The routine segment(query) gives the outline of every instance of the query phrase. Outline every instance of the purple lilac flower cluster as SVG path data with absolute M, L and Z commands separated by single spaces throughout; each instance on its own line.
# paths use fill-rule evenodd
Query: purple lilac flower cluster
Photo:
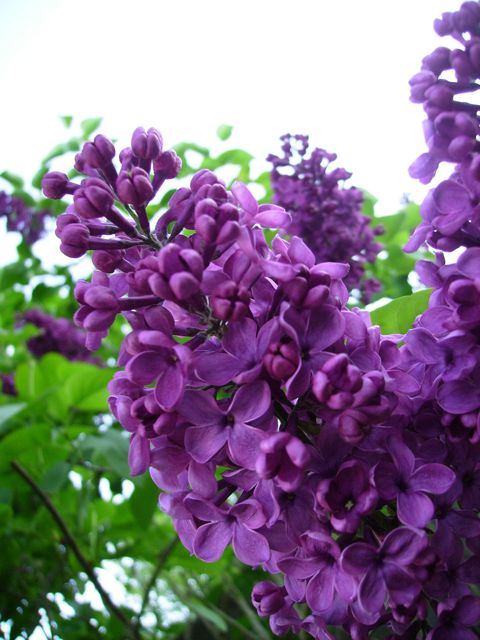
M 365 262 L 373 263 L 383 246 L 374 239 L 384 231 L 380 226 L 372 229 L 369 225 L 370 219 L 362 214 L 363 193 L 355 187 L 346 188 L 342 183 L 353 175 L 342 168 L 329 168 L 338 156 L 319 148 L 313 149 L 308 157 L 309 136 L 288 134 L 281 137 L 283 156 L 269 155 L 267 159 L 274 165 L 270 176 L 273 192 L 273 201 L 287 210 L 293 216 L 287 232 L 301 238 L 313 252 L 317 262 L 331 261 L 346 262 L 351 267 L 344 281 L 349 290 L 359 290 L 363 302 L 369 302 L 373 293 L 378 292 L 381 287 L 379 280 L 365 277 Z
M 119 154 L 120 172 L 113 162 L 116 152 L 111 142 L 101 135 L 84 147 L 75 164 L 87 177 L 78 185 L 59 173 L 46 174 L 43 186 L 48 197 L 73 196 L 73 202 L 57 222 L 63 252 L 75 258 L 92 248 L 96 270 L 91 282 L 79 282 L 74 293 L 80 305 L 74 320 L 87 331 L 87 347 L 97 349 L 118 314 L 123 314 L 132 327 L 121 348 L 118 372 L 110 385 L 110 409 L 130 435 L 129 465 L 133 476 L 148 470 L 161 491 L 160 506 L 169 514 L 186 549 L 207 562 L 216 561 L 230 544 L 239 560 L 284 578 L 281 585 L 267 580 L 255 586 L 251 599 L 260 616 L 268 616 L 274 634 L 305 631 L 318 640 L 333 639 L 331 627 L 340 627 L 355 640 L 365 640 L 378 628 L 391 638 L 440 640 L 476 637 L 470 627 L 480 621 L 480 603 L 471 586 L 480 583 L 480 472 L 476 422 L 479 409 L 477 309 L 470 297 L 479 280 L 471 277 L 479 255 L 470 252 L 456 268 L 433 267 L 440 318 L 428 310 L 400 347 L 401 336 L 383 336 L 365 312 L 346 309 L 348 264 L 318 261 L 302 239 L 275 237 L 270 247 L 265 241 L 262 227 L 288 229 L 290 216 L 277 205 L 258 205 L 246 186 L 237 182 L 230 190 L 207 169 L 194 175 L 188 187 L 177 188 L 164 215 L 152 227 L 145 209 L 165 180 L 176 176 L 181 166 L 173 151 L 165 151 L 158 131 L 136 129 L 130 147 Z
M 406 247 L 406 251 L 415 251 L 425 240 L 433 247 L 443 251 L 450 251 L 462 246 L 477 246 L 480 242 L 480 161 L 478 136 L 480 131 L 475 91 L 479 89 L 480 67 L 480 4 L 474 0 L 462 4 L 459 11 L 443 14 L 441 19 L 435 21 L 435 31 L 441 36 L 450 36 L 458 42 L 459 48 L 439 47 L 423 59 L 422 70 L 410 80 L 412 101 L 422 103 L 427 116 L 423 125 L 428 151 L 420 156 L 410 167 L 411 175 L 426 184 L 433 179 L 441 162 L 455 163 L 454 172 L 448 180 L 444 180 L 430 192 L 421 207 L 422 221 Z
M 46 221 L 51 215 L 48 210 L 40 211 L 36 211 L 27 205 L 21 198 L 7 194 L 5 191 L 0 191 L 0 218 L 6 218 L 7 231 L 16 232 L 20 233 L 23 237 L 28 245 L 32 245 L 44 235 Z
M 27 338 L 26 345 L 31 354 L 36 358 L 40 358 L 48 352 L 57 352 L 72 361 L 84 361 L 98 364 L 102 361 L 91 354 L 85 345 L 86 334 L 66 318 L 56 318 L 37 309 L 29 309 L 17 318 L 17 325 L 31 324 L 42 330 L 40 334 Z

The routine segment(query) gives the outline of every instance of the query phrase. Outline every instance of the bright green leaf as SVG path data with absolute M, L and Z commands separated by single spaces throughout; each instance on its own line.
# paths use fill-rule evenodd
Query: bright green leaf
M 220 140 L 225 141 L 231 136 L 233 130 L 233 126 L 223 124 L 218 127 L 217 131 L 217 135 Z
M 22 189 L 24 184 L 24 182 L 22 178 L 8 171 L 4 171 L 0 173 L 0 177 L 2 178 L 14 187 L 14 189 Z
M 94 131 L 95 131 L 99 128 L 102 122 L 102 117 L 97 117 L 95 118 L 89 118 L 82 121 L 80 125 L 84 139 L 88 139 Z
M 406 296 L 400 297 L 381 307 L 371 312 L 371 316 L 372 324 L 379 325 L 384 335 L 389 334 L 405 334 L 412 326 L 414 321 L 418 315 L 424 312 L 427 307 L 432 289 L 425 289 Z

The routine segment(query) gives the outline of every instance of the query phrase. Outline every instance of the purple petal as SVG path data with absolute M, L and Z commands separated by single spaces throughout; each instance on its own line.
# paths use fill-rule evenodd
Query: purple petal
M 368 612 L 375 613 L 379 612 L 382 608 L 386 597 L 386 587 L 380 570 L 373 568 L 367 572 L 367 573 L 361 581 L 358 593 L 359 602 L 362 608 Z
M 310 318 L 308 330 L 308 343 L 314 352 L 318 352 L 323 350 L 334 343 L 343 336 L 345 329 L 345 319 L 338 309 L 330 305 L 325 305 L 316 310 Z
M 375 468 L 373 474 L 374 483 L 379 493 L 385 500 L 392 500 L 398 495 L 398 487 L 397 483 L 399 476 L 397 469 L 392 463 L 380 462 Z
M 216 522 L 200 526 L 196 533 L 193 545 L 195 555 L 206 562 L 213 562 L 219 559 L 222 555 L 232 536 L 232 525 L 225 522 Z
M 446 411 L 453 414 L 463 414 L 475 410 L 480 407 L 480 390 L 477 386 L 472 384 L 465 380 L 458 380 L 445 383 L 440 388 L 437 394 L 437 399 L 440 406 Z
M 219 425 L 208 425 L 199 427 L 190 427 L 186 430 L 185 437 L 185 447 L 188 453 L 199 463 L 205 463 L 211 460 L 226 442 L 227 438 L 228 430 Z
M 312 577 L 316 573 L 317 573 L 320 567 L 319 562 L 314 558 L 286 558 L 279 561 L 278 565 L 282 572 L 296 579 L 304 579 Z
M 217 483 L 214 472 L 214 465 L 201 464 L 193 460 L 189 463 L 188 474 L 188 480 L 193 492 L 205 498 L 212 498 L 215 494 L 217 490 Z
M 434 513 L 434 506 L 431 500 L 424 494 L 420 492 L 414 492 L 412 493 L 399 493 L 397 500 L 397 512 L 399 520 L 404 524 L 418 528 L 424 528 L 432 518 Z
M 175 365 L 167 367 L 159 376 L 155 388 L 155 397 L 157 401 L 163 409 L 168 410 L 173 408 L 183 395 L 184 391 L 185 380 L 180 363 L 177 362 Z
M 400 527 L 387 535 L 382 544 L 382 550 L 384 554 L 388 556 L 391 560 L 400 565 L 405 566 L 409 564 L 416 558 L 418 554 L 424 547 L 426 543 L 425 536 L 419 534 L 412 530 L 405 527 Z
M 150 462 L 150 447 L 147 439 L 135 433 L 131 438 L 128 456 L 128 462 L 131 475 L 134 476 L 142 474 L 148 469 Z
M 439 346 L 438 342 L 430 332 L 422 328 L 416 328 L 409 331 L 405 337 L 405 342 L 411 353 L 414 354 L 415 358 L 427 364 L 434 364 L 438 362 L 442 362 L 445 356 L 445 351 Z
M 398 438 L 390 438 L 388 442 L 387 448 L 397 468 L 402 475 L 402 476 L 409 477 L 413 471 L 415 463 L 415 457 L 408 447 L 401 442 Z
M 239 182 L 235 182 L 231 188 L 232 192 L 242 208 L 249 213 L 254 214 L 257 212 L 258 206 L 257 201 L 247 187 L 243 183 Z
M 271 403 L 271 395 L 269 385 L 264 381 L 259 381 L 261 382 L 248 384 L 243 386 L 237 391 L 229 408 L 228 412 L 235 416 L 235 421 L 240 423 L 253 421 L 263 416 L 269 410 Z
M 237 358 L 244 361 L 250 357 L 255 358 L 257 327 L 256 322 L 249 318 L 242 319 L 242 321 L 234 323 L 229 326 L 222 341 L 222 345 L 228 353 L 233 355 Z
M 330 608 L 333 602 L 335 592 L 334 583 L 334 566 L 325 566 L 309 581 L 306 592 L 306 599 L 307 603 L 314 613 L 324 611 Z
M 286 386 L 287 392 L 287 399 L 292 400 L 298 398 L 306 392 L 310 385 L 311 374 L 311 370 L 310 366 L 302 361 L 300 361 L 298 368 L 291 378 L 287 382 Z
M 398 605 L 408 606 L 414 601 L 420 590 L 420 584 L 409 574 L 403 569 L 392 563 L 386 563 L 383 568 L 383 576 L 392 602 Z
M 218 386 L 222 386 L 230 382 L 241 371 L 241 363 L 238 359 L 227 353 L 198 353 L 195 358 L 194 367 L 196 373 L 200 379 L 207 383 Z
M 288 227 L 291 222 L 291 218 L 290 214 L 280 207 L 276 207 L 275 205 L 268 205 L 268 209 L 263 209 L 263 204 L 259 208 L 258 212 L 255 216 L 254 221 L 264 227 L 276 229 L 284 229 Z
M 462 598 L 455 608 L 455 612 L 464 625 L 474 625 L 480 622 L 480 598 L 469 595 Z
M 270 550 L 266 539 L 259 533 L 237 523 L 234 528 L 232 545 L 235 553 L 238 559 L 245 564 L 252 566 L 260 565 L 268 561 L 270 557 Z
M 126 371 L 130 380 L 140 385 L 149 384 L 158 377 L 158 376 L 167 366 L 165 358 L 165 354 L 162 349 L 162 352 L 152 351 L 145 351 L 133 357 L 126 365 Z
M 410 486 L 413 491 L 425 491 L 437 495 L 443 494 L 454 484 L 456 476 L 454 472 L 443 464 L 435 463 L 420 466 L 410 478 Z
M 458 259 L 457 264 L 458 270 L 463 274 L 473 279 L 480 277 L 480 247 L 471 247 L 462 253 Z
M 223 414 L 218 407 L 216 401 L 210 394 L 200 391 L 186 391 L 180 404 L 176 409 L 179 413 L 193 424 L 199 426 L 215 424 L 220 424 L 223 419 Z
M 375 561 L 377 556 L 377 551 L 373 546 L 363 543 L 354 543 L 347 547 L 343 552 L 341 558 L 341 564 L 345 571 L 352 575 L 364 574 L 372 565 Z
M 309 267 L 312 267 L 315 263 L 315 257 L 313 253 L 303 241 L 298 236 L 293 236 L 290 241 L 290 245 L 288 249 L 288 254 L 292 262 L 293 263 L 297 263 L 304 264 Z
M 267 436 L 266 432 L 256 428 L 240 423 L 236 423 L 230 431 L 228 442 L 228 448 L 232 461 L 244 468 L 254 471 L 256 466 L 256 461 L 260 453 L 260 444 Z

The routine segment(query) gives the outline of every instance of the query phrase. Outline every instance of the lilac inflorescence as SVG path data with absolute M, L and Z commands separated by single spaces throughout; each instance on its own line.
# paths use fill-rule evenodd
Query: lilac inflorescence
M 362 214 L 363 194 L 358 188 L 345 186 L 343 182 L 352 176 L 343 168 L 330 168 L 337 156 L 319 148 L 312 149 L 308 156 L 309 136 L 288 134 L 281 137 L 283 156 L 269 155 L 267 159 L 272 163 L 271 181 L 274 202 L 287 210 L 293 216 L 287 231 L 293 235 L 299 236 L 313 252 L 317 262 L 332 261 L 349 263 L 350 269 L 344 280 L 349 290 L 359 290 L 363 301 L 368 302 L 373 294 L 381 289 L 378 280 L 365 277 L 365 263 L 373 263 L 382 247 L 374 238 L 382 233 L 381 227 L 371 228 L 369 218 Z
M 46 223 L 51 214 L 48 210 L 40 211 L 36 211 L 27 205 L 22 198 L 10 195 L 4 191 L 0 191 L 0 218 L 5 218 L 7 231 L 20 233 L 27 244 L 32 245 L 44 235 Z
M 27 339 L 26 344 L 27 348 L 34 357 L 39 359 L 47 353 L 54 352 L 59 353 L 69 360 L 74 361 L 84 361 L 98 364 L 102 361 L 96 357 L 85 347 L 86 336 L 85 332 L 78 328 L 67 318 L 58 318 L 45 313 L 37 309 L 30 309 L 19 315 L 17 319 L 17 325 L 30 324 L 40 329 L 40 333 Z
M 478 211 L 480 200 L 480 161 L 478 136 L 480 131 L 478 116 L 477 91 L 479 87 L 480 69 L 480 6 L 478 2 L 471 1 L 463 3 L 458 11 L 444 14 L 435 23 L 435 29 L 440 36 L 450 36 L 458 42 L 458 48 L 439 47 L 423 59 L 421 71 L 410 80 L 412 102 L 422 103 L 427 117 L 424 123 L 424 131 L 428 149 L 410 166 L 410 174 L 426 184 L 432 181 L 441 162 L 454 163 L 454 171 L 449 179 L 443 181 L 431 191 L 421 207 L 422 221 L 407 245 L 405 250 L 414 251 L 426 241 L 433 247 L 443 251 L 450 251 L 462 246 L 477 246 L 480 242 L 480 221 Z
M 480 620 L 480 602 L 471 586 L 480 583 L 480 564 L 479 365 L 479 248 L 469 248 L 454 266 L 420 264 L 424 279 L 435 288 L 430 308 L 407 335 L 382 336 L 365 311 L 347 309 L 349 264 L 317 260 L 313 251 L 295 234 L 288 242 L 278 234 L 268 246 L 262 228 L 289 229 L 291 217 L 278 205 L 259 205 L 245 185 L 237 183 L 230 190 L 209 170 L 200 171 L 171 197 L 168 209 L 152 227 L 146 208 L 162 183 L 177 173 L 181 166 L 172 151 L 163 151 L 159 132 L 136 129 L 131 147 L 120 152 L 121 171 L 114 166 L 115 150 L 99 135 L 76 159 L 87 178 L 78 186 L 59 174 L 45 176 L 49 196 L 73 195 L 73 202 L 57 223 L 63 251 L 74 258 L 92 248 L 96 270 L 91 282 L 78 282 L 75 294 L 80 306 L 74 321 L 87 331 L 87 347 L 96 350 L 119 313 L 132 325 L 119 353 L 119 368 L 110 385 L 110 408 L 130 437 L 129 463 L 132 476 L 148 471 L 161 492 L 160 507 L 170 515 L 184 547 L 207 563 L 219 559 L 229 544 L 241 562 L 283 577 L 283 584 L 264 581 L 255 586 L 251 600 L 259 615 L 268 617 L 274 634 L 305 631 L 318 640 L 333 639 L 331 627 L 337 627 L 356 640 L 367 640 L 375 628 L 392 638 L 473 638 L 471 627 Z

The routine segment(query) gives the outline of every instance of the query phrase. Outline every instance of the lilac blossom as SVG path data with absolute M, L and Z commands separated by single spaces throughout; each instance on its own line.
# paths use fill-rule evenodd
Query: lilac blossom
M 57 352 L 72 361 L 82 361 L 100 364 L 100 359 L 95 357 L 85 346 L 86 334 L 66 318 L 57 318 L 49 315 L 37 309 L 30 309 L 18 316 L 17 325 L 30 324 L 39 328 L 42 332 L 27 339 L 26 346 L 35 358 L 40 358 L 48 352 Z
M 129 464 L 132 476 L 148 471 L 161 492 L 159 507 L 170 516 L 183 546 L 208 563 L 220 558 L 229 544 L 242 562 L 277 575 L 279 585 L 264 580 L 253 589 L 252 601 L 260 616 L 267 616 L 274 634 L 308 632 L 314 639 L 332 639 L 331 628 L 340 628 L 355 640 L 366 640 L 376 629 L 392 638 L 449 637 L 450 630 L 469 635 L 475 604 L 474 590 L 479 578 L 480 528 L 479 520 L 480 373 L 479 354 L 480 254 L 472 244 L 456 264 L 421 263 L 417 266 L 426 285 L 433 288 L 430 305 L 406 336 L 383 336 L 365 312 L 348 309 L 349 288 L 360 286 L 365 264 L 379 249 L 358 211 L 362 200 L 356 190 L 339 189 L 338 182 L 348 177 L 343 170 L 327 171 L 321 160 L 334 161 L 322 151 L 299 163 L 295 180 L 283 182 L 294 220 L 303 197 L 308 207 L 324 188 L 332 200 L 319 206 L 322 213 L 344 211 L 355 237 L 341 239 L 334 253 L 315 255 L 321 244 L 309 247 L 290 227 L 289 213 L 277 205 L 258 204 L 246 186 L 237 183 L 230 189 L 207 169 L 195 173 L 188 184 L 175 190 L 162 214 L 151 221 L 148 207 L 166 181 L 176 176 L 181 166 L 174 152 L 164 150 L 162 136 L 154 129 L 136 129 L 130 146 L 118 155 L 106 138 L 97 136 L 77 157 L 76 166 L 87 178 L 78 185 L 62 174 L 47 174 L 44 181 L 47 194 L 74 199 L 56 225 L 62 251 L 75 258 L 91 250 L 96 269 L 90 282 L 78 282 L 76 323 L 87 332 L 87 348 L 96 350 L 120 314 L 131 325 L 119 352 L 118 370 L 109 386 L 111 411 L 130 436 Z M 448 205 L 443 229 L 459 228 L 455 215 L 464 219 L 467 198 L 449 184 L 437 194 L 435 207 Z M 290 229 L 291 239 L 277 235 L 269 246 L 263 232 L 265 228 Z M 452 192 L 458 198 L 456 214 L 451 216 Z M 284 165 L 290 164 L 291 150 L 286 141 Z
M 51 216 L 50 211 L 46 210 L 37 211 L 33 208 L 27 205 L 23 199 L 17 196 L 8 194 L 4 191 L 0 191 L 0 218 L 5 218 L 7 231 L 16 232 L 20 233 L 28 245 L 32 245 L 44 236 L 46 223 Z
M 316 261 L 349 262 L 350 270 L 344 281 L 350 289 L 360 289 L 363 300 L 368 302 L 372 294 L 379 290 L 380 282 L 364 277 L 366 264 L 374 261 L 382 246 L 374 238 L 382 232 L 380 226 L 372 230 L 369 226 L 369 218 L 361 214 L 363 195 L 356 187 L 344 187 L 343 182 L 351 177 L 350 173 L 340 168 L 331 169 L 329 165 L 336 160 L 336 155 L 319 148 L 313 149 L 308 158 L 309 136 L 287 134 L 281 137 L 283 156 L 269 155 L 267 159 L 272 163 L 271 180 L 275 203 L 285 208 L 293 216 L 287 231 L 302 238 L 314 253 Z

